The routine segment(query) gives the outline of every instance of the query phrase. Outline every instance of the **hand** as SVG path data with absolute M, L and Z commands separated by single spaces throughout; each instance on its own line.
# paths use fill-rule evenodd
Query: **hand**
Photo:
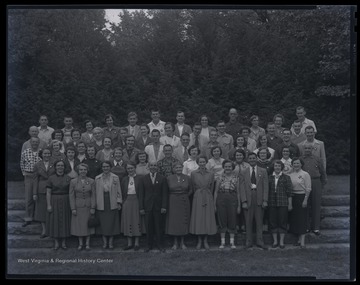
M 90 209 L 90 214 L 93 215 L 95 214 L 95 209 Z
M 76 216 L 77 215 L 77 211 L 76 210 L 72 210 L 72 215 Z
M 118 210 L 121 210 L 122 207 L 120 203 L 118 203 Z
M 240 214 L 241 212 L 241 208 L 240 204 L 237 208 L 237 214 Z
M 293 207 L 292 204 L 289 204 L 288 207 L 288 211 L 292 211 Z
M 302 207 L 305 208 L 307 207 L 307 200 L 304 199 L 303 204 L 302 202 Z
M 248 209 L 248 207 L 247 202 L 243 202 L 242 205 L 243 210 L 244 209 Z
M 50 214 L 52 211 L 52 206 L 48 206 L 47 209 L 47 210 Z
M 262 208 L 266 208 L 268 205 L 267 201 L 263 201 L 262 206 Z
M 143 210 L 140 210 L 140 215 L 145 215 L 145 210 L 141 209 Z
M 165 208 L 161 208 L 161 214 L 166 214 L 166 209 Z
M 37 201 L 38 197 L 37 194 L 34 194 L 33 196 L 33 200 L 36 201 Z

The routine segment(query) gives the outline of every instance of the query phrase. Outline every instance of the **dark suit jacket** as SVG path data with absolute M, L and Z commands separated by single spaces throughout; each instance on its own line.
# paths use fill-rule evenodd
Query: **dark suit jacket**
M 182 133 L 186 132 L 190 135 L 192 132 L 192 130 L 190 126 L 186 124 L 184 124 Z M 175 124 L 175 128 L 174 135 L 180 137 L 180 133 L 179 131 L 178 124 Z
M 142 137 L 137 138 L 135 141 L 135 148 L 136 148 L 140 150 L 144 151 L 145 147 L 151 143 L 152 143 L 152 141 L 150 137 L 148 135 L 147 141 L 146 139 L 145 145 L 143 140 Z
M 139 194 L 139 209 L 141 210 L 150 211 L 154 210 L 159 212 L 162 208 L 167 209 L 168 205 L 168 187 L 167 182 L 165 177 L 158 173 L 157 172 L 154 185 L 151 179 L 150 174 L 143 176 L 140 183 Z
M 243 178 L 240 183 L 241 183 L 240 188 L 241 202 L 247 202 L 249 208 L 251 204 L 251 203 L 255 203 L 259 206 L 261 206 L 264 201 L 268 202 L 268 197 L 269 187 L 268 176 L 267 172 L 264 168 L 258 167 L 257 166 L 256 183 L 257 190 L 256 188 L 257 201 L 251 201 L 251 191 L 255 191 L 251 189 L 251 183 L 250 168 L 248 168 L 242 172 Z
M 64 161 L 65 165 L 64 173 L 67 174 L 71 172 L 71 167 L 68 159 L 66 157 Z M 75 157 L 74 160 L 74 170 L 77 171 L 76 169 L 77 165 L 81 164 L 80 163 L 79 159 Z
M 135 140 L 139 138 L 140 137 L 141 137 L 140 127 L 139 125 L 135 125 L 135 132 L 134 134 Z M 129 135 L 130 133 L 130 127 L 129 125 L 125 127 L 128 131 Z
M 128 175 L 124 177 L 123 177 L 120 184 L 121 185 L 121 189 L 123 202 L 127 199 L 128 186 L 129 182 L 129 177 Z M 136 196 L 137 194 L 138 200 L 139 198 L 139 194 L 140 186 L 141 176 L 136 175 L 134 178 L 135 186 Z

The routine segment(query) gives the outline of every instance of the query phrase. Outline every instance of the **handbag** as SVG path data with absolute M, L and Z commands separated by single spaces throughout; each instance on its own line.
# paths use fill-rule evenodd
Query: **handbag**
M 88 222 L 88 227 L 91 228 L 96 227 L 100 225 L 100 221 L 98 217 L 93 214 L 92 214 L 89 219 Z

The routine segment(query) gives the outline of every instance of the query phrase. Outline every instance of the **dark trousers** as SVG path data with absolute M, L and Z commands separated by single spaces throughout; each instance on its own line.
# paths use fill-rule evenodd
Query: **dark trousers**
M 145 217 L 146 234 L 147 238 L 147 244 L 149 248 L 153 248 L 153 244 L 154 236 L 156 236 L 157 245 L 159 248 L 162 247 L 162 218 L 160 210 L 154 210 L 150 211 L 147 211 Z
M 28 174 L 24 176 L 25 194 L 25 209 L 26 215 L 24 219 L 26 221 L 32 221 L 33 219 L 35 208 L 35 202 L 33 199 L 33 184 L 34 174 Z
M 320 218 L 321 204 L 322 190 L 322 186 L 320 178 L 312 178 L 311 180 L 311 184 L 312 190 L 309 197 L 308 203 L 309 213 L 310 218 L 309 216 L 310 221 L 308 223 L 308 229 L 315 230 L 319 230 L 320 228 Z
M 269 226 L 271 233 L 286 233 L 287 231 L 288 213 L 288 209 L 287 205 L 282 207 L 270 207 L 268 208 L 269 214 Z
M 256 228 L 256 244 L 259 245 L 264 245 L 262 232 L 263 230 L 263 209 L 261 205 L 259 207 L 257 204 L 256 191 L 252 190 L 251 205 L 247 206 L 250 208 L 244 210 L 245 214 L 246 226 L 246 245 L 252 245 L 253 243 L 252 234 L 253 236 L 253 222 L 255 218 Z

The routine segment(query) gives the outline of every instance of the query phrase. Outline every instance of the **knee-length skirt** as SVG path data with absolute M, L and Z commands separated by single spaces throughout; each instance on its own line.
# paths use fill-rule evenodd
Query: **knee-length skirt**
M 38 197 L 36 202 L 35 205 L 34 220 L 40 222 L 46 222 L 47 209 L 46 194 L 44 193 L 39 193 L 37 197 Z
M 109 193 L 105 192 L 104 193 L 104 210 L 97 210 L 96 213 L 97 217 L 99 218 L 100 224 L 96 229 L 96 233 L 99 234 L 106 236 L 112 236 L 120 234 L 120 221 L 119 216 L 118 209 L 115 209 L 111 210 L 110 203 L 110 197 Z
M 88 225 L 88 221 L 91 215 L 90 212 L 90 207 L 82 207 L 76 209 L 77 213 L 76 215 L 72 215 L 71 218 L 71 235 L 78 236 L 87 236 L 95 233 L 95 228 L 89 228 Z
M 189 233 L 190 215 L 190 203 L 189 199 L 188 194 L 169 194 L 169 202 L 168 213 L 166 218 L 166 222 L 165 233 L 170 235 L 181 236 L 185 235 Z
M 65 194 L 66 195 L 51 195 L 51 201 L 52 211 L 51 213 L 47 212 L 46 221 L 46 235 L 50 237 L 57 238 L 64 238 L 70 236 L 71 218 L 71 212 L 70 208 L 69 195 Z
M 133 195 L 128 195 L 123 205 L 121 219 L 121 233 L 128 237 L 139 236 L 146 232 L 145 227 L 145 216 L 140 216 L 139 204 L 138 199 L 136 194 L 131 194 Z
M 305 234 L 307 229 L 307 220 L 308 208 L 303 208 L 302 205 L 305 195 L 306 194 L 294 194 L 293 198 L 292 199 L 293 209 L 290 213 L 289 221 L 290 227 L 289 231 L 294 234 L 299 234 L 297 235 Z

